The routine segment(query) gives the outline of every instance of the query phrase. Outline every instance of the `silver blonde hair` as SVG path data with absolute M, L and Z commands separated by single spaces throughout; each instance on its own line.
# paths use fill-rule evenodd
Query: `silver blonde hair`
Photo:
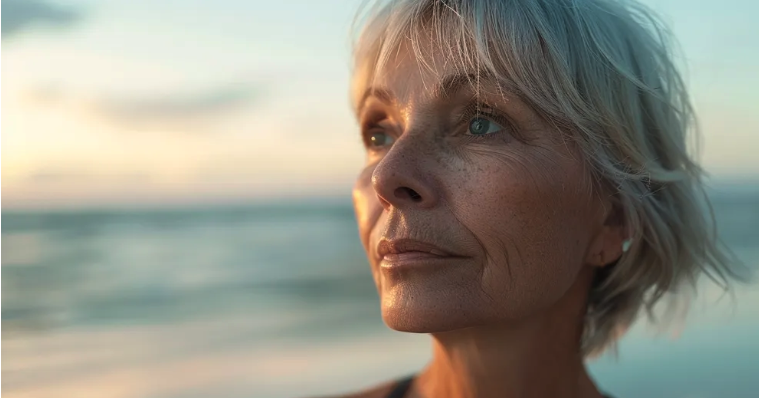
M 410 48 L 421 68 L 431 68 L 433 54 L 444 55 L 447 63 L 465 72 L 483 71 L 505 85 L 578 146 L 590 168 L 595 186 L 611 194 L 622 209 L 633 243 L 617 262 L 600 270 L 589 294 L 582 346 L 585 355 L 596 355 L 613 345 L 644 309 L 652 317 L 654 305 L 666 295 L 694 289 L 699 276 L 705 274 L 727 290 L 732 278 L 740 278 L 732 266 L 738 263 L 718 240 L 713 215 L 703 188 L 703 171 L 689 154 L 689 146 L 695 146 L 695 118 L 686 88 L 674 61 L 671 36 L 663 23 L 651 12 L 635 1 L 591 0 L 381 0 L 370 4 L 359 13 L 354 48 L 353 104 L 401 46 Z

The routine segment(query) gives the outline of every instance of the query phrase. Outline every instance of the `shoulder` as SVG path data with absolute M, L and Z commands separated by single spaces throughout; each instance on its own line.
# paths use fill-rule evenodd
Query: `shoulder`
M 394 388 L 398 381 L 389 381 L 382 384 L 370 388 L 347 394 L 329 396 L 309 397 L 312 398 L 386 398 Z

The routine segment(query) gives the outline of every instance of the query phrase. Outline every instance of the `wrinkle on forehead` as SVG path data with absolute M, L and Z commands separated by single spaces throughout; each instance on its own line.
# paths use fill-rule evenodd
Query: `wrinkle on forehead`
M 354 77 L 354 94 L 357 94 L 356 108 L 359 112 L 367 96 L 383 91 L 391 93 L 397 103 L 428 101 L 444 98 L 464 88 L 468 88 L 477 94 L 483 87 L 502 94 L 504 98 L 506 93 L 517 94 L 516 86 L 510 82 L 496 79 L 496 74 L 475 64 L 465 67 L 451 60 L 457 56 L 449 50 L 447 54 L 442 51 L 433 51 L 437 47 L 429 43 L 415 49 L 407 43 L 400 45 L 388 61 L 379 68 L 375 65 L 365 64 Z
M 477 46 L 473 43 L 469 46 L 453 48 L 440 48 L 441 43 L 446 41 L 439 38 L 431 37 L 416 44 L 416 48 L 407 40 L 399 44 L 387 61 L 379 65 L 366 62 L 361 69 L 363 72 L 356 75 L 356 94 L 360 94 L 370 87 L 386 88 L 388 82 L 393 81 L 399 87 L 408 87 L 410 81 L 417 80 L 420 84 L 421 89 L 414 93 L 424 100 L 442 98 L 467 85 L 477 95 L 482 91 L 487 91 L 490 95 L 497 94 L 502 99 L 517 98 L 528 104 L 537 111 L 541 110 L 532 99 L 535 93 L 529 93 L 523 90 L 531 90 L 516 82 L 524 80 L 518 78 L 507 64 L 496 63 L 486 55 L 472 50 Z M 396 93 L 399 97 L 409 97 L 408 93 L 402 96 Z M 480 57 L 488 58 L 480 61 Z
M 418 72 L 410 70 L 408 65 L 400 65 L 391 72 L 383 75 L 374 80 L 375 85 L 367 88 L 359 101 L 358 107 L 359 113 L 368 98 L 375 97 L 385 103 L 395 106 L 399 109 L 407 108 L 416 103 L 426 103 L 448 99 L 465 90 L 473 93 L 473 97 L 479 98 L 481 94 L 498 95 L 501 101 L 509 101 L 511 97 L 518 97 L 513 85 L 506 82 L 497 81 L 488 71 L 463 72 L 459 73 L 455 72 L 446 75 Z M 433 80 L 433 84 L 425 83 Z

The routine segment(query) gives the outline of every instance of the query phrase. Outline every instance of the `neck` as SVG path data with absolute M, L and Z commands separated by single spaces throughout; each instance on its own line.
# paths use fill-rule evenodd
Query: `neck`
M 585 299 L 572 299 L 572 290 L 587 291 L 587 286 L 574 286 L 554 308 L 517 324 L 475 327 L 433 334 L 433 360 L 417 379 L 415 390 L 423 397 L 458 398 L 545 398 L 552 397 L 575 398 L 601 398 L 600 394 L 587 373 L 580 347 Z M 574 319 L 579 321 L 571 322 L 566 319 Z

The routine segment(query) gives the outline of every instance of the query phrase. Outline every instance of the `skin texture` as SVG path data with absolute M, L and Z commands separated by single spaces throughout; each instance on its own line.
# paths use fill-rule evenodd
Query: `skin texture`
M 477 71 L 455 71 L 441 59 L 434 62 L 430 71 L 420 67 L 407 49 L 402 49 L 367 90 L 360 105 L 358 117 L 367 150 L 367 163 L 356 182 L 353 195 L 361 240 L 366 251 L 381 300 L 383 319 L 388 326 L 399 331 L 430 333 L 433 338 L 433 358 L 428 367 L 420 373 L 411 390 L 411 397 L 601 397 L 585 370 L 580 350 L 583 314 L 594 271 L 620 257 L 624 229 L 612 198 L 593 186 L 588 168 L 569 138 L 541 118 L 539 114 L 493 79 L 480 75 L 478 84 L 471 84 L 467 77 L 476 79 Z M 433 244 L 453 257 L 423 257 L 408 266 L 386 266 L 392 262 L 378 254 L 380 242 L 408 238 Z M 487 133 L 479 134 L 470 124 L 475 118 L 487 119 Z M 380 397 L 387 393 L 386 385 L 354 396 Z

